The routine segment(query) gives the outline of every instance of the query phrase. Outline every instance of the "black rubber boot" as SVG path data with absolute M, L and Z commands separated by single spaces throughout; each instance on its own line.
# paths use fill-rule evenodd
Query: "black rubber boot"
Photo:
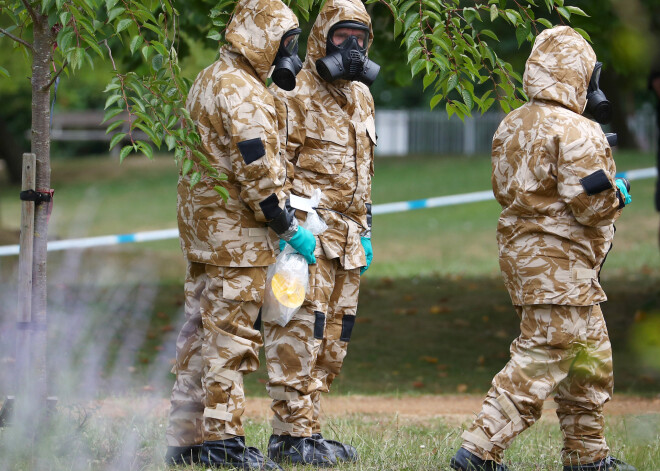
M 350 445 L 342 443 L 338 441 L 325 439 L 320 433 L 311 435 L 316 440 L 320 440 L 324 441 L 333 452 L 337 462 L 358 462 L 358 454 L 356 448 Z
M 206 441 L 202 446 L 200 462 L 207 466 L 216 467 L 220 467 L 237 468 L 243 470 L 282 470 L 281 467 L 269 459 L 264 457 L 257 448 L 245 446 L 244 437 L 235 437 L 227 440 L 210 441 Z
M 491 460 L 484 460 L 475 455 L 464 448 L 460 448 L 450 461 L 450 465 L 452 469 L 462 471 L 510 471 L 504 464 L 499 464 L 495 461 Z
M 563 466 L 563 471 L 638 471 L 635 467 L 613 457 L 609 456 L 599 461 L 587 464 Z
M 185 446 L 181 447 L 173 446 L 168 446 L 164 461 L 168 466 L 183 465 L 189 465 L 201 462 L 200 461 L 200 456 L 202 445 L 195 445 L 191 446 Z
M 271 435 L 268 446 L 268 455 L 274 462 L 329 467 L 336 465 L 337 461 L 331 448 L 324 440 L 318 440 L 312 437 L 294 437 L 286 435 Z

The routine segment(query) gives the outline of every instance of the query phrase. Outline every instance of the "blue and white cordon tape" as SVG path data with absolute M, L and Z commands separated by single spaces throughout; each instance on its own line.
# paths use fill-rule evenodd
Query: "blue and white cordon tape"
M 47 250 L 52 251 L 116 245 L 129 243 L 161 240 L 178 238 L 178 229 L 167 229 L 165 230 L 139 232 L 130 234 L 114 235 L 54 241 L 49 242 Z M 430 198 L 426 199 L 381 204 L 372 206 L 372 215 L 385 214 L 409 211 L 418 209 L 440 207 L 495 199 L 492 190 L 484 191 Z M 618 173 L 617 177 L 627 178 L 629 181 L 657 177 L 657 168 L 646 168 Z M 19 245 L 0 246 L 0 257 L 19 254 Z

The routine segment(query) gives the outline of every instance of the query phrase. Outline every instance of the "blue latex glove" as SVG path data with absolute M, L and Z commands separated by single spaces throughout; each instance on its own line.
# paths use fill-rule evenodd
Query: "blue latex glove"
M 615 181 L 616 184 L 624 201 L 624 205 L 627 205 L 631 203 L 632 199 L 632 198 L 627 187 L 629 187 L 629 182 L 626 186 L 627 181 L 621 178 L 617 178 Z
M 314 235 L 308 230 L 301 226 L 299 226 L 296 232 L 288 242 L 293 248 L 305 258 L 308 264 L 315 264 L 316 260 L 314 255 L 314 251 L 316 246 L 316 240 Z M 281 244 L 286 241 L 280 240 L 280 249 L 282 250 L 284 246 Z
M 360 274 L 363 274 L 369 267 L 372 261 L 373 257 L 373 251 L 372 246 L 371 239 L 367 237 L 361 237 L 361 241 L 366 257 L 366 266 L 361 268 Z

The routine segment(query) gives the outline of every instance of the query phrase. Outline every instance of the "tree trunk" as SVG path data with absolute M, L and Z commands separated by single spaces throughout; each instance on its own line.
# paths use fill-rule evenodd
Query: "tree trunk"
M 50 87 L 52 60 L 53 38 L 46 16 L 38 16 L 34 22 L 33 58 L 31 83 L 32 87 L 32 97 L 31 148 L 37 159 L 36 170 L 36 191 L 48 191 L 50 187 L 50 131 L 49 127 L 50 113 Z M 34 375 L 34 390 L 32 397 L 38 402 L 32 403 L 46 411 L 47 387 L 48 382 L 46 366 L 47 320 L 47 249 L 49 208 L 52 203 L 40 203 L 35 207 L 35 218 L 32 302 L 32 371 Z

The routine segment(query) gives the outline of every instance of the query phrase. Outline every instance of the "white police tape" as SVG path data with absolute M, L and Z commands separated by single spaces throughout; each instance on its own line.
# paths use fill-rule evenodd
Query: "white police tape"
M 140 232 L 129 234 L 114 235 L 54 241 L 48 242 L 47 251 L 54 251 L 116 245 L 128 243 L 153 241 L 178 238 L 178 229 L 167 229 L 163 230 Z M 386 214 L 409 211 L 418 209 L 448 206 L 474 202 L 485 201 L 495 199 L 492 190 L 409 201 L 380 204 L 372 206 L 372 214 Z M 633 180 L 657 177 L 657 168 L 646 168 L 618 173 L 617 177 Z M 0 246 L 0 257 L 19 254 L 19 245 Z

